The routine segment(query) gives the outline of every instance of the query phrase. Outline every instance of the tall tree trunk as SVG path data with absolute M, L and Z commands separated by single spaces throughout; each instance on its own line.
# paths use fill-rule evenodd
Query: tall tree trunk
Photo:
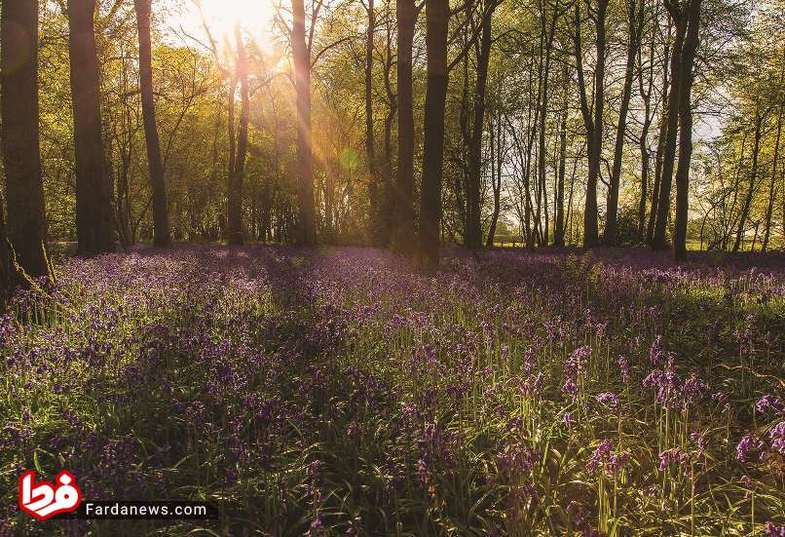
M 676 151 L 677 134 L 678 130 L 682 69 L 682 55 L 687 27 L 687 18 L 682 9 L 666 0 L 665 4 L 675 27 L 676 33 L 671 55 L 671 80 L 667 108 L 667 121 L 665 129 L 665 141 L 656 218 L 652 243 L 652 247 L 657 250 L 665 249 L 667 225 L 670 213 L 670 202 Z
M 111 196 L 102 136 L 99 91 L 99 74 L 94 29 L 94 17 L 96 0 L 68 0 L 70 77 L 73 105 L 76 173 L 76 221 L 79 253 L 88 255 L 114 250 L 114 233 L 112 219 Z
M 762 135 L 762 127 L 764 116 L 756 106 L 755 117 L 752 156 L 749 185 L 742 208 L 736 232 L 736 236 L 733 248 L 734 252 L 738 252 L 741 246 L 743 250 L 743 241 L 745 233 L 745 225 L 749 216 L 750 209 L 756 188 L 760 149 L 760 143 Z
M 641 157 L 641 191 L 638 209 L 638 216 L 637 239 L 641 243 L 645 241 L 646 221 L 650 166 L 650 156 L 648 144 L 648 135 L 654 116 L 652 110 L 651 101 L 654 79 L 655 42 L 653 37 L 656 30 L 656 25 L 652 23 L 652 38 L 649 44 L 649 56 L 648 79 L 644 85 L 644 70 L 642 54 L 642 37 L 638 50 L 639 65 L 638 78 L 639 94 L 643 103 L 643 123 L 639 140 L 639 146 Z M 659 13 L 655 11 L 655 17 Z
M 448 0 L 426 0 L 426 35 L 427 69 L 424 127 L 423 169 L 421 202 L 420 252 L 424 266 L 433 268 L 438 265 L 440 232 L 442 172 L 445 127 L 444 122 L 447 86 L 448 82 L 447 61 L 447 41 L 450 9 Z
M 546 124 L 548 108 L 551 55 L 556 26 L 560 13 L 560 5 L 558 0 L 556 1 L 550 27 L 546 27 L 546 21 L 544 4 L 540 1 L 540 19 L 541 31 L 544 35 L 545 40 L 544 55 L 544 66 L 541 77 L 542 81 L 542 89 L 539 107 L 539 127 L 538 132 L 539 136 L 538 161 L 538 227 L 540 219 L 539 215 L 541 202 L 540 197 L 544 198 L 545 216 L 544 228 L 540 237 L 540 245 L 547 245 L 549 241 L 549 233 L 548 210 L 546 184 Z
M 470 248 L 479 248 L 482 244 L 481 213 L 481 197 L 480 192 L 482 168 L 482 143 L 484 127 L 485 109 L 485 102 L 492 33 L 492 12 L 483 16 L 479 49 L 477 55 L 477 64 L 476 85 L 474 94 L 473 119 L 468 155 L 469 165 L 469 173 L 467 189 L 467 233 L 465 239 L 465 245 Z
M 769 244 L 773 213 L 776 194 L 776 185 L 779 161 L 783 118 L 783 112 L 785 112 L 785 107 L 780 103 L 776 124 L 776 132 L 769 189 L 768 202 L 765 217 L 765 224 L 764 235 L 762 243 L 762 251 L 766 252 Z
M 699 26 L 702 0 L 691 0 L 687 6 L 688 28 L 683 47 L 680 78 L 679 131 L 679 160 L 676 172 L 676 212 L 674 234 L 674 257 L 678 260 L 682 260 L 686 255 L 686 242 L 689 212 L 689 177 L 692 149 L 692 115 L 691 92 L 694 79 L 694 62 L 699 40 Z
M 394 183 L 393 147 L 392 136 L 397 108 L 397 99 L 392 87 L 391 75 L 394 62 L 393 57 L 391 24 L 386 24 L 386 52 L 384 66 L 384 84 L 389 108 L 385 117 L 384 128 L 384 156 L 382 165 L 384 182 L 381 197 L 381 210 L 379 218 L 380 241 L 381 245 L 389 246 L 392 236 L 393 216 L 395 208 Z M 389 3 L 385 3 L 385 15 L 389 21 Z
M 464 195 L 468 194 L 470 178 L 471 158 L 467 158 L 465 164 L 463 159 L 459 159 L 460 173 L 454 173 L 453 187 L 454 191 L 456 212 L 463 231 L 463 240 L 464 246 L 468 246 L 468 239 L 472 234 L 469 225 L 468 213 L 470 209 Z M 462 155 L 469 155 L 472 138 L 469 116 L 470 108 L 469 55 L 465 54 L 462 62 L 462 87 L 458 121 L 460 129 Z M 464 33 L 464 47 L 468 42 L 468 36 Z
M 248 139 L 249 111 L 249 92 L 247 51 L 238 26 L 235 30 L 235 39 L 237 50 L 237 72 L 236 76 L 239 81 L 241 98 L 240 105 L 240 116 L 236 144 L 230 144 L 230 148 L 235 147 L 237 152 L 230 160 L 231 166 L 228 179 L 227 206 L 227 230 L 226 237 L 229 244 L 238 245 L 244 243 L 244 238 L 242 222 L 242 210 L 243 188 Z M 230 95 L 230 108 L 234 111 L 234 90 Z M 232 88 L 236 87 L 232 83 Z
M 530 222 L 533 211 L 531 196 L 531 172 L 532 154 L 534 143 L 534 137 L 536 133 L 537 115 L 539 108 L 530 97 L 528 100 L 527 121 L 527 125 L 529 132 L 526 137 L 526 154 L 523 174 L 524 194 L 524 209 L 525 223 L 524 227 L 526 247 L 529 249 L 533 249 L 535 245 L 535 233 L 534 226 Z M 531 95 L 533 73 L 533 69 L 529 69 L 529 79 L 528 84 L 529 94 Z M 537 82 L 538 88 L 537 102 L 539 102 L 540 81 L 538 76 Z
M 536 160 L 533 164 L 534 183 L 533 188 L 534 199 L 533 224 L 533 234 L 532 239 L 537 245 L 542 246 L 542 191 L 540 181 L 540 169 L 539 165 L 540 149 L 539 145 L 540 123 L 541 114 L 545 111 L 542 109 L 544 84 L 545 58 L 545 42 L 546 40 L 545 31 L 540 31 L 539 36 L 539 44 L 537 52 L 537 72 L 536 76 L 537 84 L 537 91 L 535 99 L 534 116 L 533 122 L 529 125 L 531 150 L 535 153 Z M 538 11 L 542 12 L 542 8 Z
M 371 224 L 371 228 L 374 242 L 380 243 L 380 228 L 381 222 L 380 215 L 380 192 L 376 167 L 376 162 L 374 138 L 372 87 L 374 39 L 375 23 L 374 0 L 368 0 L 367 12 L 368 16 L 368 24 L 366 36 L 365 78 L 364 83 L 365 113 L 365 121 L 366 131 L 365 135 L 366 157 L 368 170 L 369 190 L 369 200 Z
M 495 121 L 495 126 L 492 118 L 490 130 L 490 150 L 492 159 L 491 172 L 494 206 L 490 222 L 488 236 L 486 240 L 486 248 L 492 248 L 494 245 L 494 241 L 498 220 L 501 210 L 501 199 L 502 175 L 504 151 L 504 142 L 502 125 L 500 118 Z M 494 135 L 494 126 L 497 132 Z
M 293 13 L 292 44 L 295 77 L 297 118 L 298 171 L 299 231 L 297 239 L 299 243 L 307 245 L 314 244 L 316 240 L 313 164 L 311 126 L 311 96 L 310 92 L 311 62 L 309 46 L 306 41 L 304 0 L 292 0 Z
M 599 241 L 598 223 L 597 186 L 601 165 L 604 95 L 606 48 L 606 33 L 605 24 L 608 0 L 597 0 L 597 5 L 594 20 L 596 28 L 596 62 L 594 74 L 593 118 L 589 108 L 585 81 L 584 81 L 580 31 L 581 19 L 579 8 L 575 7 L 575 20 L 576 26 L 575 41 L 578 82 L 582 114 L 587 133 L 588 174 L 585 206 L 584 211 L 584 247 L 595 247 Z
M 393 247 L 401 252 L 411 255 L 414 251 L 414 176 L 414 128 L 412 82 L 412 52 L 417 10 L 414 0 L 400 0 L 396 3 L 398 30 L 397 73 L 398 132 L 398 166 L 395 192 L 396 208 L 393 242 Z
M 130 190 L 130 171 L 134 153 L 132 118 L 132 106 L 128 104 L 128 99 L 131 94 L 128 77 L 128 62 L 123 61 L 123 67 L 121 71 L 121 89 L 123 97 L 123 110 L 121 123 L 124 135 L 119 144 L 120 159 L 118 164 L 117 179 L 117 184 L 114 207 L 115 211 L 117 232 L 120 243 L 123 248 L 129 247 L 132 243 L 132 234 L 131 230 L 132 218 Z
M 566 105 L 560 121 L 559 138 L 559 160 L 557 184 L 556 195 L 556 207 L 554 241 L 554 245 L 560 247 L 564 246 L 565 242 L 565 235 L 564 194 L 564 183 L 566 168 L 566 134 L 567 110 Z
M 154 228 L 154 245 L 160 247 L 167 247 L 170 243 L 167 196 L 159 139 L 156 123 L 156 116 L 153 89 L 151 40 L 150 21 L 152 0 L 135 0 L 135 5 L 139 45 L 139 72 L 145 135 L 150 179 L 152 194 L 152 201 Z
M 660 114 L 655 161 L 655 171 L 651 197 L 652 201 L 647 227 L 646 241 L 649 245 L 653 245 L 656 220 L 658 211 L 660 188 L 667 135 L 668 117 L 669 117 L 667 103 L 669 99 L 669 76 L 671 59 L 670 54 L 670 47 L 666 44 L 663 58 L 662 93 L 662 110 Z M 670 36 L 670 26 L 668 29 L 668 36 Z
M 626 122 L 632 91 L 632 87 L 635 70 L 635 62 L 638 51 L 644 18 L 644 5 L 643 0 L 638 0 L 636 10 L 636 0 L 627 0 L 628 34 L 628 40 L 625 74 L 616 133 L 614 156 L 607 197 L 606 225 L 604 235 L 605 243 L 612 246 L 617 244 L 617 221 L 619 194 L 624 141 L 626 133 Z
M 27 274 L 34 277 L 46 275 L 48 271 L 45 249 L 46 230 L 39 144 L 38 69 L 38 0 L 4 0 L 0 6 L 2 26 L 0 30 L 1 78 L 0 89 L 2 102 L 0 106 L 2 133 L 2 153 L 8 209 L 7 235 L 18 263 Z M 0 239 L 3 243 L 0 247 L 9 255 L 5 234 Z M 0 264 L 6 265 L 7 260 L 0 259 Z

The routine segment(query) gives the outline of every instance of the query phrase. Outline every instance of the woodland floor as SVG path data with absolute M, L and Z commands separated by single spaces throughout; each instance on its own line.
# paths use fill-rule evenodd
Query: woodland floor
M 0 371 L 6 387 L 0 398 L 0 490 L 5 491 L 0 512 L 0 535 L 549 535 L 748 535 L 779 531 L 785 516 L 785 255 L 691 253 L 688 264 L 675 265 L 668 255 L 629 249 L 519 251 L 504 248 L 478 254 L 447 248 L 439 270 L 424 275 L 399 257 L 371 248 L 220 247 L 204 245 L 161 251 L 147 248 L 89 259 L 59 256 L 56 284 L 17 295 L 9 314 L 0 318 Z M 16 481 L 22 470 L 35 468 L 50 478 L 63 467 L 75 473 L 88 499 L 204 499 L 219 506 L 220 520 L 195 522 L 33 521 L 15 510 Z

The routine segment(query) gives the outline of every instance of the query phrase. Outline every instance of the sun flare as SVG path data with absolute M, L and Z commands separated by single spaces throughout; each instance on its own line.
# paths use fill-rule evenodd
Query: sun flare
M 181 13 L 170 21 L 170 25 L 174 31 L 184 31 L 190 35 L 204 36 L 205 24 L 216 41 L 223 42 L 232 35 L 236 27 L 240 27 L 244 33 L 261 46 L 265 46 L 269 41 L 273 32 L 274 11 L 273 0 L 186 0 Z

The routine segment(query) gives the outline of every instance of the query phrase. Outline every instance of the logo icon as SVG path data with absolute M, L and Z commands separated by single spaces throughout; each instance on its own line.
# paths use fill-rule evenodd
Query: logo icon
M 75 476 L 65 469 L 56 475 L 55 485 L 45 481 L 35 482 L 36 472 L 31 470 L 24 473 L 19 478 L 19 505 L 20 509 L 39 520 L 45 520 L 62 513 L 76 511 L 83 499 L 82 493 L 76 482 Z

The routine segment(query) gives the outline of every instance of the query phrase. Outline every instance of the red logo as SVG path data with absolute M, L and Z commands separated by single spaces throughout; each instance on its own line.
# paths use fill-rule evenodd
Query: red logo
M 18 499 L 20 509 L 39 520 L 45 520 L 62 513 L 76 511 L 83 499 L 82 493 L 76 482 L 75 476 L 65 469 L 56 475 L 55 485 L 45 481 L 35 482 L 35 471 L 28 471 L 19 476 L 19 490 Z

